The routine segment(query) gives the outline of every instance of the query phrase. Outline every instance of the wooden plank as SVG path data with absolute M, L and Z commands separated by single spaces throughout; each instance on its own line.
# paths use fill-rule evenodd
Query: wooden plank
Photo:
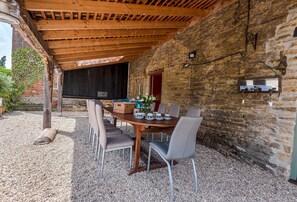
M 147 43 L 140 43 L 128 44 L 116 45 L 118 44 L 113 45 L 101 46 L 81 47 L 61 48 L 53 50 L 55 56 L 56 55 L 61 55 L 68 54 L 66 55 L 77 53 L 90 53 L 100 51 L 120 50 L 134 48 L 146 48 L 151 47 L 158 44 L 157 42 L 151 42 Z
M 159 36 L 172 34 L 178 31 L 178 29 L 135 29 L 131 30 L 120 29 L 116 30 L 82 30 L 52 31 L 47 31 L 43 32 L 43 36 L 44 40 L 52 40 L 65 39 L 86 38 L 90 38 L 115 37 L 126 37 L 131 36 L 135 37 L 140 36 Z
M 53 77 L 54 64 L 53 63 L 51 60 L 46 60 L 45 63 L 45 68 L 44 87 L 44 96 L 43 115 L 43 129 L 47 128 L 51 128 L 51 123 L 52 107 L 52 103 Z
M 61 68 L 65 71 L 67 71 L 77 69 L 81 69 L 88 68 L 96 66 L 97 67 L 109 65 L 122 63 L 127 62 L 129 62 L 133 60 L 138 57 L 140 56 L 138 55 L 134 55 L 136 56 L 131 56 L 125 57 L 122 59 L 116 62 L 105 63 L 99 64 L 95 64 L 89 65 L 79 66 L 74 62 L 62 65 L 61 64 Z
M 147 37 L 127 38 L 112 38 L 92 39 L 86 39 L 70 40 L 50 41 L 46 41 L 50 49 L 61 48 L 82 47 L 96 46 L 101 45 L 114 45 L 118 44 L 119 45 L 123 44 L 144 43 L 152 43 L 169 40 L 168 39 L 170 38 L 167 36 L 145 36 Z
M 25 6 L 27 10 L 34 11 L 45 11 L 68 12 L 76 12 L 99 13 L 126 14 L 133 15 L 153 15 L 176 16 L 182 16 L 203 17 L 208 14 L 208 10 L 204 9 L 194 8 L 168 7 L 147 5 L 133 4 L 124 3 L 108 2 L 98 1 L 66 0 L 61 1 L 59 0 L 25 0 Z
M 60 55 L 56 57 L 59 63 L 59 64 L 67 62 L 74 62 L 82 60 L 88 60 L 95 59 L 113 57 L 120 56 L 124 56 L 139 55 L 150 49 L 135 49 L 132 51 L 123 51 L 119 52 L 115 51 L 107 51 L 95 53 L 85 54 L 84 55 L 80 54 L 62 55 Z M 106 52 L 108 53 L 105 53 Z
M 94 30 L 95 29 L 154 29 L 169 28 L 173 28 L 178 29 L 187 27 L 190 24 L 187 22 L 170 22 L 172 23 L 164 22 L 156 22 L 150 21 L 152 22 L 144 21 L 126 21 L 104 20 L 51 20 L 40 20 L 36 22 L 38 30 L 42 31 L 49 30 L 70 30 L 83 29 L 85 30 L 90 29 Z

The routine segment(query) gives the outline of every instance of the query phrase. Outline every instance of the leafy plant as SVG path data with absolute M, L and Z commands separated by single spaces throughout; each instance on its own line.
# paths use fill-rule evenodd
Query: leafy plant
M 11 69 L 6 69 L 5 67 L 1 66 L 0 67 L 0 72 L 1 72 L 7 75 L 11 76 Z
M 13 107 L 18 104 L 19 100 L 18 101 L 19 96 L 23 93 L 25 89 L 24 86 L 18 87 L 16 86 L 12 80 L 11 76 L 6 74 L 2 72 L 0 72 L 0 97 L 3 98 L 3 105 L 7 111 L 12 110 Z
M 30 48 L 20 48 L 13 53 L 12 58 L 13 63 L 12 66 L 13 66 L 12 71 L 12 76 L 17 86 L 28 86 L 32 84 L 44 76 L 44 63 L 42 59 L 34 49 Z

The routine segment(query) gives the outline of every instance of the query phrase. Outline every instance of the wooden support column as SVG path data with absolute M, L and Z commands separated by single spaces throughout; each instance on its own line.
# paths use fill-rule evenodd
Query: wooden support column
M 52 97 L 53 81 L 53 77 L 54 63 L 50 60 L 46 59 L 45 63 L 45 67 L 44 86 L 44 96 L 43 115 L 43 129 L 47 128 L 51 128 L 51 123 L 52 105 Z
M 60 116 L 62 113 L 62 102 L 63 86 L 64 72 L 63 70 L 59 70 L 57 73 L 57 80 L 58 94 L 57 107 L 57 111 L 59 114 Z

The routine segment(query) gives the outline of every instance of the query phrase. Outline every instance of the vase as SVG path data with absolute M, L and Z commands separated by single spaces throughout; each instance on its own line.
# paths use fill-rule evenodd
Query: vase
M 150 107 L 146 106 L 142 106 L 141 111 L 145 113 L 151 112 L 150 111 Z

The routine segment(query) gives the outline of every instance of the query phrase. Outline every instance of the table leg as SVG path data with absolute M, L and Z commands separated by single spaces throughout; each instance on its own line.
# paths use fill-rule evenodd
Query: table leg
M 130 171 L 129 175 L 133 174 L 134 173 L 138 172 L 139 164 L 140 152 L 140 148 L 142 132 L 144 130 L 144 126 L 137 125 L 133 125 L 135 130 L 136 136 L 135 144 L 134 161 L 133 169 Z
M 114 126 L 117 126 L 117 118 L 115 117 L 113 117 L 114 121 Z

